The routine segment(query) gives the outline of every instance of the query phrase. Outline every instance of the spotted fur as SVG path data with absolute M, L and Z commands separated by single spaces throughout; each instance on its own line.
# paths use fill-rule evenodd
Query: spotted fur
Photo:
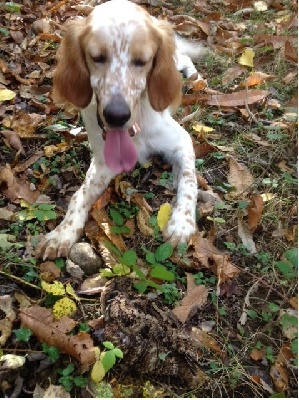
M 181 79 L 178 69 L 183 71 L 187 77 L 198 77 L 198 73 L 189 57 L 181 52 L 182 45 L 176 46 L 176 42 L 171 26 L 165 21 L 160 21 L 152 17 L 140 6 L 125 0 L 113 0 L 95 7 L 87 18 L 80 18 L 70 22 L 67 26 L 58 56 L 59 61 L 54 76 L 54 93 L 57 100 L 67 102 L 79 107 L 84 121 L 93 155 L 84 183 L 72 197 L 66 214 L 61 224 L 43 238 L 36 250 L 36 256 L 45 259 L 67 256 L 70 248 L 81 236 L 90 208 L 105 189 L 116 174 L 105 165 L 103 153 L 104 140 L 102 128 L 109 128 L 109 124 L 105 121 L 104 110 L 107 104 L 112 103 L 118 98 L 122 99 L 130 110 L 130 118 L 122 125 L 121 129 L 129 129 L 137 122 L 142 131 L 132 138 L 137 149 L 139 162 L 144 162 L 153 153 L 161 153 L 173 166 L 174 179 L 177 190 L 177 199 L 167 226 L 163 233 L 165 240 L 171 241 L 173 245 L 187 241 L 196 230 L 195 213 L 197 194 L 197 185 L 195 173 L 195 158 L 191 139 L 189 135 L 172 117 L 170 111 L 180 101 Z

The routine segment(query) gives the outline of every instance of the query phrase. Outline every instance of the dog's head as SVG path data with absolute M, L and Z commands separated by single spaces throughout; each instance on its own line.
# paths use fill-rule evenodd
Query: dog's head
M 95 7 L 87 18 L 79 18 L 68 23 L 58 54 L 59 61 L 54 76 L 54 94 L 57 99 L 69 102 L 80 108 L 85 108 L 90 102 L 94 91 L 97 98 L 98 106 L 98 113 L 103 124 L 108 129 L 129 129 L 136 121 L 139 104 L 141 99 L 147 96 L 153 109 L 157 111 L 162 111 L 179 99 L 181 87 L 181 79 L 174 62 L 175 45 L 172 29 L 167 22 L 154 19 L 140 6 L 125 0 L 114 0 Z

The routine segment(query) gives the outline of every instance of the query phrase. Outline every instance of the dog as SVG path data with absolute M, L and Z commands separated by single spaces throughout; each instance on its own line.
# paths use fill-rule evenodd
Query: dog
M 68 23 L 58 54 L 58 64 L 53 76 L 53 89 L 55 101 L 69 103 L 80 108 L 93 155 L 84 183 L 72 197 L 63 221 L 51 232 L 45 235 L 36 248 L 36 257 L 44 259 L 53 259 L 67 255 L 71 247 L 81 236 L 90 208 L 116 175 L 131 171 L 138 161 L 143 164 L 152 154 L 161 154 L 172 166 L 175 186 L 177 190 L 177 198 L 168 223 L 163 232 L 164 239 L 176 246 L 181 242 L 187 242 L 196 229 L 195 213 L 197 198 L 197 181 L 195 171 L 195 158 L 191 137 L 170 115 L 180 102 L 182 80 L 179 70 L 188 78 L 194 80 L 199 79 L 199 75 L 188 53 L 193 57 L 202 54 L 202 48 L 186 42 L 175 35 L 171 26 L 167 21 L 156 19 L 141 7 L 127 0 L 114 0 L 96 6 L 88 17 L 75 19 Z

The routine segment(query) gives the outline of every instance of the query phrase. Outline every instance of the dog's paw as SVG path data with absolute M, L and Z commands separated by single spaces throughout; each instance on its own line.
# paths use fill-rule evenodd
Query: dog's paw
M 174 210 L 168 223 L 166 227 L 163 232 L 163 238 L 171 243 L 175 247 L 180 243 L 187 243 L 190 238 L 196 231 L 197 227 L 196 228 L 195 216 L 191 218 L 191 213 L 184 211 Z
M 61 225 L 54 230 L 43 237 L 36 247 L 35 252 L 36 258 L 40 258 L 44 260 L 48 259 L 53 260 L 59 257 L 67 257 L 68 254 L 71 247 L 78 239 L 83 231 L 80 228 L 75 231 L 64 229 Z

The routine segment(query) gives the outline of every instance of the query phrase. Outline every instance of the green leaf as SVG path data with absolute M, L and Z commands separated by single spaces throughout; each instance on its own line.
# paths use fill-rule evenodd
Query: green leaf
M 270 302 L 268 305 L 269 309 L 271 312 L 275 312 L 279 311 L 280 307 L 275 303 Z
M 153 278 L 157 278 L 163 280 L 169 281 L 173 281 L 175 279 L 175 275 L 171 272 L 167 270 L 164 266 L 160 265 L 155 265 L 152 267 L 154 267 L 151 271 L 150 276 Z
M 105 341 L 104 343 L 103 341 L 103 345 L 106 349 L 110 350 L 114 349 L 114 347 L 113 343 L 109 341 Z
M 256 311 L 251 309 L 249 310 L 247 310 L 247 314 L 250 318 L 254 319 L 258 318 L 256 317 L 258 316 Z
M 157 248 L 154 255 L 155 255 L 155 260 L 159 262 L 164 261 L 171 256 L 173 252 L 173 248 L 171 244 L 167 242 L 165 243 L 164 243 Z
M 58 348 L 57 348 L 54 346 L 50 346 L 44 343 L 42 345 L 42 349 L 43 351 L 49 358 L 52 362 L 56 362 L 59 359 L 60 355 Z
M 126 226 L 111 226 L 111 232 L 115 233 L 116 234 L 129 234 L 130 232 L 130 228 Z
M 296 268 L 298 268 L 298 248 L 293 248 L 286 251 L 285 251 L 284 255 L 287 260 Z
M 70 363 L 66 368 L 58 370 L 56 371 L 58 372 L 64 376 L 65 377 L 71 374 L 74 370 L 74 368 L 75 368 L 73 363 Z
M 102 362 L 104 369 L 106 373 L 113 367 L 116 361 L 116 357 L 113 351 L 114 350 L 110 350 L 106 352 L 105 352 L 102 358 Z
M 73 382 L 71 378 L 68 376 L 63 376 L 59 378 L 58 382 L 62 384 L 67 391 L 70 392 L 73 386 Z
M 75 376 L 73 380 L 76 386 L 82 388 L 84 388 L 87 384 L 87 378 L 80 376 Z
M 150 251 L 147 252 L 145 257 L 147 262 L 151 264 L 157 263 L 156 262 L 156 261 L 154 253 Z
M 134 286 L 139 293 L 144 293 L 146 291 L 147 287 L 148 286 L 146 282 L 136 282 L 138 283 L 134 284 Z
M 114 348 L 114 350 L 113 350 L 116 357 L 123 359 L 121 358 L 123 358 L 123 354 L 122 350 L 118 348 Z
M 297 338 L 291 341 L 291 350 L 294 355 L 298 355 L 298 338 Z
M 19 4 L 17 4 L 13 2 L 6 2 L 4 7 L 5 11 L 9 12 L 10 13 L 19 13 L 21 10 L 22 6 Z
M 24 327 L 21 327 L 23 328 L 13 330 L 14 334 L 15 332 L 16 338 L 17 340 L 23 342 L 28 342 L 32 334 L 32 332 L 31 330 Z
M 122 226 L 124 223 L 124 219 L 120 213 L 115 209 L 114 208 L 110 208 L 109 212 L 112 219 L 114 223 L 118 226 Z
M 287 262 L 283 261 L 279 261 L 274 263 L 275 265 L 284 276 L 284 277 L 288 279 L 294 278 L 298 275 L 297 274 L 293 265 Z
M 121 261 L 123 263 L 128 266 L 132 267 L 132 266 L 136 265 L 137 260 L 137 256 L 135 251 L 133 250 L 127 250 L 123 255 Z

